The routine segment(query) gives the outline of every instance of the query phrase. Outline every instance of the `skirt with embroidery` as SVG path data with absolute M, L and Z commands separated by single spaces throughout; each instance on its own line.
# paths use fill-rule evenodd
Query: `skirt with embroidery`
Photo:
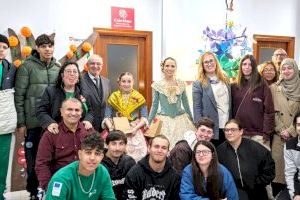
M 127 134 L 127 154 L 133 158 L 136 162 L 142 159 L 147 153 L 147 144 L 143 133 L 141 129 L 138 130 L 134 133 L 136 134 Z M 131 125 L 133 125 L 133 122 L 131 122 Z
M 162 122 L 162 127 L 160 133 L 160 134 L 164 135 L 169 139 L 170 143 L 170 147 L 169 149 L 171 150 L 179 140 L 183 140 L 184 138 L 184 133 L 188 131 L 194 131 L 196 130 L 194 125 L 192 121 L 191 121 L 189 117 L 186 113 L 173 118 L 168 116 L 160 115 L 155 116 L 160 119 Z

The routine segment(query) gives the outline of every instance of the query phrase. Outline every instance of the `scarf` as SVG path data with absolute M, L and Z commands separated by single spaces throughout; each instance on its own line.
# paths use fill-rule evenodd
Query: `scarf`
M 129 121 L 130 121 L 134 120 L 131 115 L 131 113 L 141 106 L 146 102 L 144 97 L 137 91 L 133 89 L 132 89 L 126 102 L 123 99 L 122 92 L 119 90 L 116 91 L 112 93 L 108 99 L 108 104 L 112 106 L 121 116 L 127 117 Z
M 298 67 L 294 59 L 288 58 L 287 58 L 283 60 L 280 67 L 280 71 L 281 71 L 281 67 L 284 65 L 292 66 L 294 70 L 294 74 L 292 78 L 290 80 L 286 80 L 282 77 L 281 76 L 280 84 L 282 87 L 283 94 L 289 99 L 294 100 L 292 101 L 300 102 L 300 83 L 299 72 Z

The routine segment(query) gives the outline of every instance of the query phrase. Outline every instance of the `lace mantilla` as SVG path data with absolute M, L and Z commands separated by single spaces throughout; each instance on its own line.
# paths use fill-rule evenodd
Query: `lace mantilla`
M 160 93 L 164 94 L 167 97 L 169 104 L 173 104 L 177 103 L 178 97 L 178 95 L 182 94 L 185 90 L 185 84 L 184 82 L 180 80 L 176 80 L 177 85 L 173 86 L 169 86 L 165 80 L 161 80 L 161 81 L 154 82 L 151 87 Z

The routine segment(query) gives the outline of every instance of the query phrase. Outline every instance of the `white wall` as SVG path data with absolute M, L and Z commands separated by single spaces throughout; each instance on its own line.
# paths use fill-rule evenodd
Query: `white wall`
M 135 8 L 135 20 L 136 30 L 144 30 L 153 32 L 153 79 L 157 80 L 161 78 L 159 64 L 162 59 L 167 56 L 172 56 L 176 58 L 178 62 L 178 73 L 183 80 L 193 80 L 197 72 L 195 62 L 199 55 L 198 50 L 202 47 L 203 43 L 201 38 L 203 29 L 207 26 L 217 29 L 222 28 L 225 22 L 225 4 L 224 0 L 112 0 L 91 0 L 85 1 L 73 0 L 29 0 L 25 1 L 15 0 L 0 0 L 1 4 L 1 16 L 0 33 L 5 33 L 8 27 L 13 28 L 16 32 L 23 26 L 30 26 L 36 36 L 44 32 L 49 33 L 56 32 L 56 46 L 55 57 L 60 58 L 68 51 L 69 41 L 69 36 L 85 39 L 92 32 L 93 27 L 110 28 L 110 7 L 114 6 Z M 248 28 L 247 33 L 250 37 L 254 34 L 262 34 L 296 36 L 295 58 L 299 63 L 300 57 L 300 12 L 295 12 L 300 9 L 300 4 L 298 0 L 288 0 L 284 1 L 278 0 L 234 0 L 234 21 Z
M 217 0 L 192 0 L 188 1 L 182 0 L 165 0 L 163 5 L 164 9 L 163 17 L 164 27 L 163 32 L 164 46 L 163 50 L 164 56 L 173 56 L 177 58 L 178 64 L 178 74 L 185 80 L 193 80 L 196 75 L 196 70 L 195 61 L 200 53 L 196 52 L 202 47 L 204 42 L 201 38 L 203 29 L 207 26 L 217 30 L 225 26 L 225 1 Z M 300 4 L 298 0 L 289 0 L 285 1 L 277 0 L 245 0 L 241 1 L 235 0 L 232 15 L 235 24 L 240 24 L 244 27 L 247 27 L 247 35 L 252 37 L 255 34 L 277 35 L 288 36 L 292 36 L 296 37 L 295 58 L 299 62 L 300 46 L 299 40 L 300 34 L 300 27 L 299 23 L 300 15 L 296 10 L 300 10 Z
M 85 39 L 92 33 L 94 27 L 107 28 L 111 28 L 111 6 L 134 8 L 135 10 L 135 30 L 152 31 L 153 33 L 153 64 L 159 64 L 161 57 L 161 10 L 162 0 L 89 0 L 85 1 L 77 0 L 28 0 L 24 1 L 16 0 L 0 0 L 1 4 L 1 16 L 0 33 L 7 34 L 7 28 L 11 28 L 18 32 L 22 26 L 29 26 L 32 30 L 35 36 L 44 33 L 56 33 L 55 42 L 55 52 L 54 56 L 59 59 L 66 54 L 69 49 L 69 36 L 72 36 L 76 38 Z

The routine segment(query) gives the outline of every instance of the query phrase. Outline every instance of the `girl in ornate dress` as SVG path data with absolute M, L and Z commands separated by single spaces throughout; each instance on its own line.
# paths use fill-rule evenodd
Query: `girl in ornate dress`
M 143 134 L 141 130 L 144 126 L 148 124 L 147 115 L 147 110 L 145 98 L 137 91 L 133 87 L 133 76 L 130 72 L 125 72 L 120 75 L 118 79 L 119 89 L 111 94 L 107 101 L 107 106 L 105 112 L 105 117 L 102 123 L 102 126 L 108 128 L 110 131 L 115 129 L 113 122 L 112 117 L 125 117 L 129 120 L 131 129 L 127 136 L 127 154 L 133 157 L 137 161 L 146 155 L 147 149 L 146 141 Z
M 148 120 L 150 124 L 155 117 L 162 121 L 162 127 L 160 133 L 168 137 L 170 141 L 170 149 L 173 148 L 177 141 L 184 139 L 184 133 L 190 130 L 195 132 L 195 128 L 192 121 L 192 116 L 188 102 L 188 99 L 186 93 L 186 88 L 184 82 L 175 78 L 175 74 L 177 67 L 176 61 L 174 58 L 168 57 L 161 64 L 161 69 L 164 76 L 163 80 L 157 81 L 152 84 L 153 92 L 153 96 L 152 105 Z M 158 109 L 160 104 L 160 110 Z

